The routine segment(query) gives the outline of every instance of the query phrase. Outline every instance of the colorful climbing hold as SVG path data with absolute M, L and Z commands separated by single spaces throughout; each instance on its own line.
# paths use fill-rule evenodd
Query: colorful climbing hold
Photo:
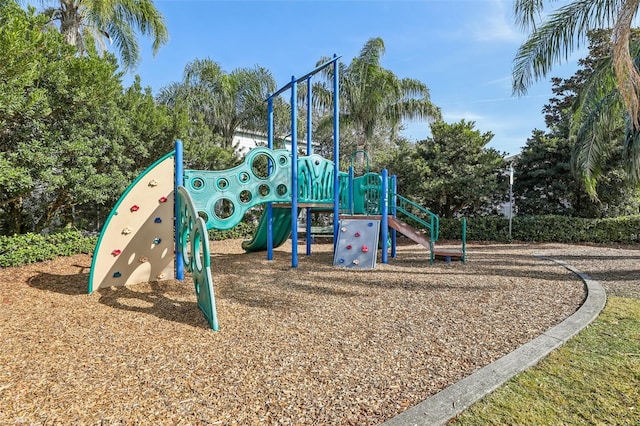
M 369 222 L 368 225 L 368 227 L 373 227 L 374 223 L 373 222 Z
M 159 199 L 160 204 L 161 203 L 165 203 L 167 201 L 167 197 L 163 196 Z
M 148 185 L 151 187 L 154 187 L 158 185 L 158 182 L 154 179 L 155 180 L 151 180 Z
M 355 265 L 358 265 L 360 263 L 359 259 L 354 259 L 352 263 Z
M 341 232 L 346 232 L 347 230 L 347 228 L 346 227 L 342 227 L 341 230 Z
M 161 240 L 162 242 L 161 238 L 155 238 L 154 240 L 154 244 L 160 244 Z
M 140 207 L 138 205 L 135 205 L 131 206 L 130 210 L 131 212 L 135 212 L 139 210 Z
M 161 272 L 161 274 L 160 272 L 157 276 L 157 279 L 161 280 L 165 278 L 165 274 Z
M 143 257 L 140 257 L 139 261 L 140 263 L 144 263 L 148 262 L 148 258 L 145 256 L 141 256 Z
M 363 253 L 367 253 L 369 250 L 367 246 L 365 245 L 364 244 L 361 248 L 361 249 Z
M 124 235 L 127 235 L 131 233 L 132 232 L 131 228 L 127 227 L 125 227 L 122 231 L 121 233 Z
M 347 245 L 346 248 L 347 250 L 351 250 L 352 248 L 352 246 L 351 245 Z
M 154 219 L 154 223 L 161 223 L 162 221 L 163 220 L 159 217 L 157 217 Z
M 113 250 L 111 254 L 115 257 L 121 254 L 121 250 L 120 249 L 116 249 L 114 250 Z
M 358 232 L 357 232 L 353 235 L 356 237 L 360 237 L 360 233 Z
M 114 272 L 113 276 L 114 278 L 118 278 L 122 276 L 123 275 L 119 272 Z

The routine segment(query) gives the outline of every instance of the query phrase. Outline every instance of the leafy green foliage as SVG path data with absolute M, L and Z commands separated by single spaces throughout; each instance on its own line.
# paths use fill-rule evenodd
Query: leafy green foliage
M 518 216 L 513 218 L 512 225 L 512 240 L 530 242 L 588 243 L 594 243 L 603 244 L 607 243 L 638 244 L 640 240 L 640 215 L 611 218 L 593 219 L 554 215 L 543 215 L 539 216 Z M 508 227 L 508 219 L 494 216 L 468 218 L 467 226 L 467 241 L 488 241 L 509 242 Z M 460 221 L 456 219 L 440 219 L 440 239 L 461 239 Z
M 0 6 L 0 86 L 0 233 L 9 234 L 56 229 L 74 223 L 87 228 L 104 216 L 104 209 L 113 205 L 128 183 L 148 165 L 170 150 L 174 139 L 184 132 L 185 122 L 181 116 L 172 114 L 167 108 L 156 105 L 149 89 L 143 91 L 138 80 L 124 92 L 114 56 L 101 57 L 90 55 L 78 57 L 73 47 L 66 44 L 58 32 L 46 26 L 46 17 L 35 14 L 32 8 L 25 12 L 14 1 L 2 0 Z
M 503 158 L 496 150 L 486 147 L 494 135 L 490 132 L 482 133 L 474 128 L 475 124 L 463 120 L 457 123 L 436 122 L 431 125 L 431 137 L 414 145 L 406 143 L 401 144 L 390 160 L 389 172 L 397 175 L 399 192 L 426 207 L 439 216 L 449 218 L 462 215 L 469 216 L 477 216 L 489 213 L 497 206 L 506 193 L 507 180 L 501 175 L 505 165 Z
M 31 233 L 11 236 L 0 236 L 0 267 L 16 267 L 31 263 L 53 259 L 59 256 L 68 256 L 80 253 L 91 253 L 93 250 L 97 241 L 96 237 L 85 237 L 78 231 L 73 231 L 65 230 L 65 231 L 48 235 L 44 235 Z
M 230 239 L 247 238 L 254 234 L 256 227 L 255 223 L 245 220 L 233 228 L 229 230 L 213 230 L 209 231 L 209 236 L 210 240 L 216 241 L 220 241 Z

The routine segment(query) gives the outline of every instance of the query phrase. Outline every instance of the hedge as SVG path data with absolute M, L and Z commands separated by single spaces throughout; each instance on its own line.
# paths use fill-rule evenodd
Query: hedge
M 0 236 L 0 267 L 4 267 L 19 266 L 30 263 L 53 259 L 59 256 L 67 256 L 79 253 L 91 253 L 96 245 L 97 237 L 85 237 L 78 231 L 65 231 L 63 232 L 45 235 L 30 233 L 11 236 Z
M 512 223 L 512 236 L 511 240 L 529 242 L 589 243 L 607 243 L 636 244 L 640 243 L 640 215 L 629 216 L 614 218 L 592 219 L 552 215 L 534 216 L 514 217 Z M 508 219 L 500 217 L 481 217 L 467 219 L 467 241 L 486 241 L 509 242 L 508 227 Z M 454 219 L 440 219 L 440 239 L 461 239 L 461 227 L 460 220 Z

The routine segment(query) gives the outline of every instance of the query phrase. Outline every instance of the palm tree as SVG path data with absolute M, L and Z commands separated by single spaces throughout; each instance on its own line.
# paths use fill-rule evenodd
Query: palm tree
M 97 47 L 99 51 L 105 50 L 105 40 L 113 43 L 121 58 L 125 69 L 130 69 L 136 66 L 140 59 L 140 52 L 136 32 L 153 38 L 153 52 L 156 53 L 160 46 L 167 42 L 168 34 L 163 17 L 154 5 L 152 0 L 42 0 L 44 4 L 53 3 L 53 5 L 46 7 L 44 13 L 48 15 L 52 21 L 59 23 L 60 31 L 68 43 L 77 47 L 79 53 L 83 54 Z
M 611 28 L 611 56 L 602 59 L 589 78 L 578 99 L 572 125 L 572 136 L 576 138 L 577 148 L 577 165 L 583 174 L 589 193 L 595 197 L 595 184 L 606 154 L 606 149 L 616 128 L 622 121 L 626 121 L 627 133 L 624 148 L 626 154 L 628 175 L 632 182 L 640 182 L 640 75 L 638 65 L 639 44 L 632 39 L 631 23 L 638 11 L 640 0 L 575 0 L 557 9 L 542 22 L 538 19 L 545 6 L 545 0 L 514 0 L 514 10 L 517 22 L 524 29 L 532 29 L 528 39 L 521 45 L 514 60 L 513 89 L 516 94 L 525 94 L 529 86 L 535 81 L 546 76 L 554 64 L 567 60 L 571 53 L 587 40 L 590 31 L 605 28 Z
M 213 133 L 222 137 L 222 147 L 226 149 L 233 148 L 233 137 L 238 129 L 257 130 L 266 131 L 267 115 L 267 104 L 265 100 L 270 92 L 275 90 L 276 83 L 272 75 L 267 69 L 257 66 L 253 68 L 239 68 L 228 74 L 223 71 L 219 64 L 209 59 L 197 59 L 186 65 L 182 82 L 173 84 L 162 90 L 159 96 L 159 101 L 170 106 L 181 105 L 187 108 L 191 117 L 201 117 Z
M 380 38 L 373 38 L 368 40 L 356 58 L 347 66 L 339 62 L 339 79 L 340 119 L 341 125 L 351 129 L 357 141 L 358 149 L 370 149 L 369 142 L 377 130 L 388 130 L 392 135 L 398 132 L 404 119 L 440 119 L 441 115 L 440 109 L 431 103 L 428 86 L 418 80 L 407 78 L 400 79 L 392 72 L 382 67 L 380 62 L 385 50 L 384 41 Z M 325 84 L 315 84 L 314 89 L 315 101 L 324 108 L 331 104 L 331 93 L 328 89 L 333 79 L 333 67 L 328 67 L 323 71 L 327 81 Z M 318 61 L 318 65 L 328 61 L 332 58 L 323 58 Z

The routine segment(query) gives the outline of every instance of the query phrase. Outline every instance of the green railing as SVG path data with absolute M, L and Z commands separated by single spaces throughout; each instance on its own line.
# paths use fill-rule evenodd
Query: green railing
M 439 237 L 439 217 L 424 207 L 398 194 L 391 194 L 391 198 L 395 198 L 395 204 L 396 214 L 401 213 L 417 223 L 430 231 L 430 237 L 431 243 L 435 243 Z

